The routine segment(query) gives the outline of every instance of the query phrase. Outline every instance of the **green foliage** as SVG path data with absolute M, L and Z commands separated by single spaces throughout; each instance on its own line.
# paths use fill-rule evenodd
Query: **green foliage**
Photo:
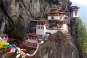
M 77 35 L 78 37 L 76 42 L 79 47 L 82 51 L 82 53 L 86 53 L 87 51 L 87 30 L 85 25 L 79 17 L 76 22 L 75 27 L 77 31 L 76 37 Z

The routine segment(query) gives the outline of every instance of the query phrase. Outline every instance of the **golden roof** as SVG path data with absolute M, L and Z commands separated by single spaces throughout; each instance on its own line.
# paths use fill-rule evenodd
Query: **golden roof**
M 60 11 L 60 7 L 56 6 L 58 5 L 53 5 L 53 7 L 51 9 L 52 12 L 58 12 L 59 9 Z
M 57 8 L 58 6 L 57 5 L 53 5 L 52 9 L 53 8 Z

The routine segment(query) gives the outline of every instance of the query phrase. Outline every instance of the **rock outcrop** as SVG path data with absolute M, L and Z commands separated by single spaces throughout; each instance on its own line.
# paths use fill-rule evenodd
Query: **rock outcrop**
M 39 49 L 36 55 L 33 57 L 31 58 L 79 58 L 79 53 L 77 49 L 77 48 L 73 42 L 73 41 L 70 35 L 69 34 L 67 35 L 59 31 L 60 32 L 58 32 L 54 34 L 50 34 L 48 40 L 49 41 L 47 41 L 39 47 Z

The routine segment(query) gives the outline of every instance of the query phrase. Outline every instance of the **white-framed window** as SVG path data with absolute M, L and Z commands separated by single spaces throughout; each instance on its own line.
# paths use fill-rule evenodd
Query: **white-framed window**
M 52 16 L 48 16 L 48 20 L 52 19 Z
M 54 19 L 57 20 L 59 19 L 59 16 L 54 16 Z

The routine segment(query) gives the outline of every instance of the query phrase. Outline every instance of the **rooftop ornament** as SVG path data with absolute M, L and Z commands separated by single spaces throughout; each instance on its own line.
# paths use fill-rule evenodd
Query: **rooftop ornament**
M 60 11 L 60 7 L 56 6 L 58 5 L 53 5 L 53 6 L 50 11 L 54 12 L 58 12 L 59 9 Z

